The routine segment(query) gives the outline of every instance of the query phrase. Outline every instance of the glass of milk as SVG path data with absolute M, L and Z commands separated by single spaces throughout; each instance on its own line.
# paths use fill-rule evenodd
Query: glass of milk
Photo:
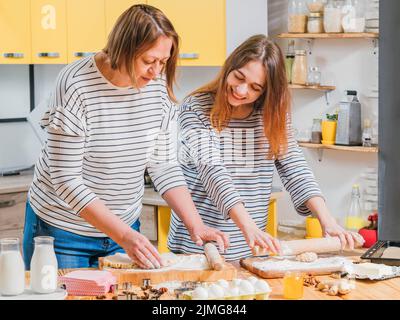
M 35 246 L 33 255 L 31 261 L 30 269 L 31 275 L 31 280 L 30 287 L 31 285 L 31 290 L 37 293 L 52 293 L 57 289 L 58 285 L 58 278 L 57 273 L 58 269 L 58 265 L 54 249 L 54 237 L 48 237 L 42 236 L 40 237 L 35 237 L 34 240 Z
M 25 289 L 25 267 L 23 259 L 20 250 L 20 240 L 17 238 L 4 238 L 0 240 L 0 294 L 9 296 L 18 295 L 23 293 Z

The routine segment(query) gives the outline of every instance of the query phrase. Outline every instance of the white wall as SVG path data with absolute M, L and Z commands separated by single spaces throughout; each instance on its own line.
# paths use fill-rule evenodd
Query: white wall
M 372 90 L 378 86 L 378 57 L 374 52 L 374 47 L 371 40 L 334 40 L 314 40 L 312 47 L 312 54 L 308 56 L 309 65 L 315 65 L 320 67 L 322 72 L 322 84 L 334 85 L 338 88 L 330 94 L 330 108 L 326 104 L 324 95 L 318 92 L 302 90 L 293 90 L 293 101 L 292 110 L 294 127 L 300 130 L 311 129 L 313 118 L 322 118 L 326 112 L 335 108 L 342 97 L 345 89 L 357 89 L 362 107 L 362 118 L 368 117 L 373 120 L 375 140 L 377 143 L 378 125 L 378 99 L 368 97 L 374 94 Z M 377 167 L 378 159 L 377 154 L 370 154 L 325 150 L 323 155 L 322 162 L 318 161 L 317 151 L 304 148 L 304 154 L 318 181 L 327 201 L 328 206 L 334 216 L 340 219 L 344 217 L 349 206 L 351 189 L 354 183 L 360 183 L 362 188 L 362 180 L 360 176 L 367 167 Z M 277 0 L 269 0 L 269 23 L 270 37 L 287 31 L 287 1 Z M 284 220 L 288 219 L 302 221 L 303 219 L 296 214 L 291 204 L 289 195 L 285 194 L 284 198 L 278 202 L 279 220 Z M 287 40 L 278 40 L 285 53 L 287 46 Z M 307 48 L 307 42 L 296 41 L 296 45 L 301 48 Z M 275 184 L 280 181 L 276 174 Z

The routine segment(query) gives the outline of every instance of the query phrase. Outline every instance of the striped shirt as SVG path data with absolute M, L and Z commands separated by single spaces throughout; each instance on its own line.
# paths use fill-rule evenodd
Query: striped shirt
M 181 142 L 180 155 L 181 167 L 193 199 L 198 210 L 205 224 L 219 229 L 229 235 L 231 245 L 224 256 L 228 260 L 236 260 L 252 255 L 241 231 L 229 217 L 229 210 L 235 205 L 242 202 L 250 215 L 260 229 L 265 230 L 268 217 L 268 210 L 272 187 L 274 168 L 276 168 L 285 187 L 291 195 L 294 206 L 299 214 L 304 216 L 312 214 L 305 205 L 306 201 L 315 196 L 322 196 L 321 192 L 290 129 L 288 136 L 288 151 L 280 160 L 267 160 L 268 142 L 264 134 L 262 110 L 255 110 L 246 119 L 238 120 L 232 119 L 224 130 L 219 133 L 212 127 L 208 115 L 214 102 L 211 94 L 197 94 L 187 98 L 181 106 L 178 121 Z M 169 248 L 173 251 L 187 253 L 200 253 L 202 249 L 194 244 L 179 217 L 173 212 L 171 222 L 168 243 Z
M 146 87 L 139 90 L 132 87 L 121 88 L 113 85 L 98 71 L 93 55 L 66 66 L 60 73 L 50 99 L 49 107 L 40 124 L 47 130 L 47 140 L 36 165 L 34 179 L 30 189 L 30 202 L 36 214 L 47 223 L 58 228 L 84 236 L 101 237 L 106 236 L 82 218 L 80 214 L 85 207 L 96 199 L 101 199 L 115 215 L 131 226 L 140 215 L 144 190 L 144 174 L 146 167 L 160 195 L 172 188 L 186 184 L 177 160 L 176 135 L 173 130 L 177 112 L 176 105 L 169 100 L 164 79 L 151 81 Z

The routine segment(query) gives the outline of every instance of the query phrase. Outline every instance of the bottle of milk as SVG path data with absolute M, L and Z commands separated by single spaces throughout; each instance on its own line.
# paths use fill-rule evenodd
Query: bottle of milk
M 56 257 L 54 250 L 54 237 L 34 237 L 35 249 L 31 261 L 30 269 L 31 275 L 31 290 L 37 293 L 50 293 L 54 292 L 57 288 L 57 277 L 58 265 Z
M 25 289 L 25 267 L 24 262 L 22 256 L 20 252 L 20 242 L 18 238 L 4 238 L 0 240 L 0 294 L 9 296 L 22 294 Z

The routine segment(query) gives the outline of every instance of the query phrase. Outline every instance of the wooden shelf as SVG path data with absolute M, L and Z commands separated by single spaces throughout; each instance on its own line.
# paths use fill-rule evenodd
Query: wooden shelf
M 336 87 L 334 86 L 322 86 L 324 85 L 316 86 L 299 85 L 293 84 L 289 84 L 289 88 L 292 89 L 305 89 L 309 90 L 326 91 L 332 91 L 336 89 Z
M 348 146 L 330 145 L 316 144 L 310 143 L 298 142 L 299 146 L 302 147 L 306 148 L 323 150 L 324 149 L 338 150 L 343 151 L 359 152 L 370 153 L 378 153 L 378 147 L 372 147 L 352 146 Z
M 278 38 L 292 38 L 315 39 L 355 39 L 359 38 L 360 39 L 375 39 L 379 38 L 379 33 L 322 33 L 318 34 L 308 33 L 283 33 L 278 35 Z

